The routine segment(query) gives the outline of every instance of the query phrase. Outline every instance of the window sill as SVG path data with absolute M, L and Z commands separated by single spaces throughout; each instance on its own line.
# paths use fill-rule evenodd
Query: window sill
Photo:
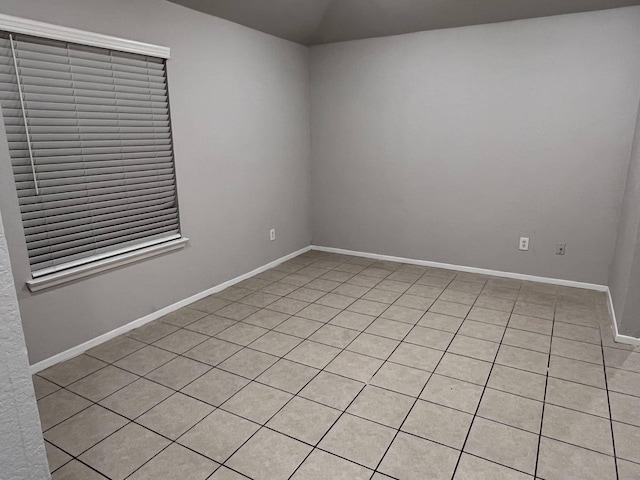
M 181 237 L 174 240 L 125 253 L 114 257 L 108 258 L 54 273 L 33 279 L 26 282 L 28 287 L 31 292 L 35 292 L 58 285 L 70 282 L 104 271 L 116 268 L 148 258 L 183 248 L 189 239 L 185 237 Z

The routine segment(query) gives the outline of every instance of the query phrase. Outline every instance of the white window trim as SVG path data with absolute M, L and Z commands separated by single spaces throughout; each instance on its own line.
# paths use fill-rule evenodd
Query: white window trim
M 184 248 L 189 239 L 176 234 L 177 237 L 163 242 L 147 246 L 137 246 L 123 253 L 118 251 L 114 252 L 107 257 L 78 266 L 36 277 L 26 282 L 30 291 L 35 292 L 58 285 L 70 282 L 104 271 L 116 268 L 148 258 L 166 253 L 175 250 Z
M 0 14 L 0 30 L 17 33 L 91 46 L 168 59 L 170 58 L 170 48 L 91 32 L 70 28 L 12 16 Z

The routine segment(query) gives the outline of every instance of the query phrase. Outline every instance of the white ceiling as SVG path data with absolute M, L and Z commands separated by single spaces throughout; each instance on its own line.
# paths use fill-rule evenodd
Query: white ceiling
M 606 9 L 640 4 L 640 0 L 169 0 L 175 3 L 223 18 L 270 34 L 306 45 L 311 45 L 453 27 Z

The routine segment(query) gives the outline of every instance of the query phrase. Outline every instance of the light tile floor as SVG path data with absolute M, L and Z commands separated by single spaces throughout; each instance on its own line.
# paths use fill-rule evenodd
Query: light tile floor
M 312 251 L 33 376 L 53 480 L 94 479 L 277 480 L 360 479 L 623 480 L 640 479 L 640 350 L 613 343 L 604 293 Z

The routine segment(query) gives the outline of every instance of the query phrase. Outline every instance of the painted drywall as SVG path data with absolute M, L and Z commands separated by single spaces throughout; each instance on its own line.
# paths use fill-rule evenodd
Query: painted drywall
M 640 338 L 640 298 L 637 293 L 640 289 L 640 240 L 639 236 L 640 218 L 640 109 L 639 107 L 633 146 L 630 159 L 618 232 L 616 249 L 609 279 L 609 284 L 620 335 L 621 334 Z
M 30 275 L 11 175 L 4 131 L 0 136 L 0 207 L 4 216 L 31 364 L 33 364 L 306 246 L 310 243 L 309 201 L 310 195 L 308 65 L 308 52 L 305 47 L 161 0 L 2 0 L 0 13 L 171 47 L 168 75 L 182 233 L 191 240 L 185 249 L 31 295 L 24 284 Z M 269 242 L 269 228 L 277 228 L 277 241 Z
M 0 477 L 4 480 L 41 480 L 50 479 L 48 466 L 33 386 L 30 374 L 26 347 L 12 274 L 8 249 L 1 214 L 0 216 L 0 366 L 0 442 Z
M 640 90 L 640 6 L 620 9 L 460 28 L 312 47 L 310 58 L 312 155 L 312 228 L 314 244 L 326 246 L 593 283 L 606 284 L 616 242 L 616 233 Z M 517 248 L 519 236 L 531 237 L 530 251 L 521 253 Z M 556 242 L 567 242 L 566 256 L 555 256 Z

